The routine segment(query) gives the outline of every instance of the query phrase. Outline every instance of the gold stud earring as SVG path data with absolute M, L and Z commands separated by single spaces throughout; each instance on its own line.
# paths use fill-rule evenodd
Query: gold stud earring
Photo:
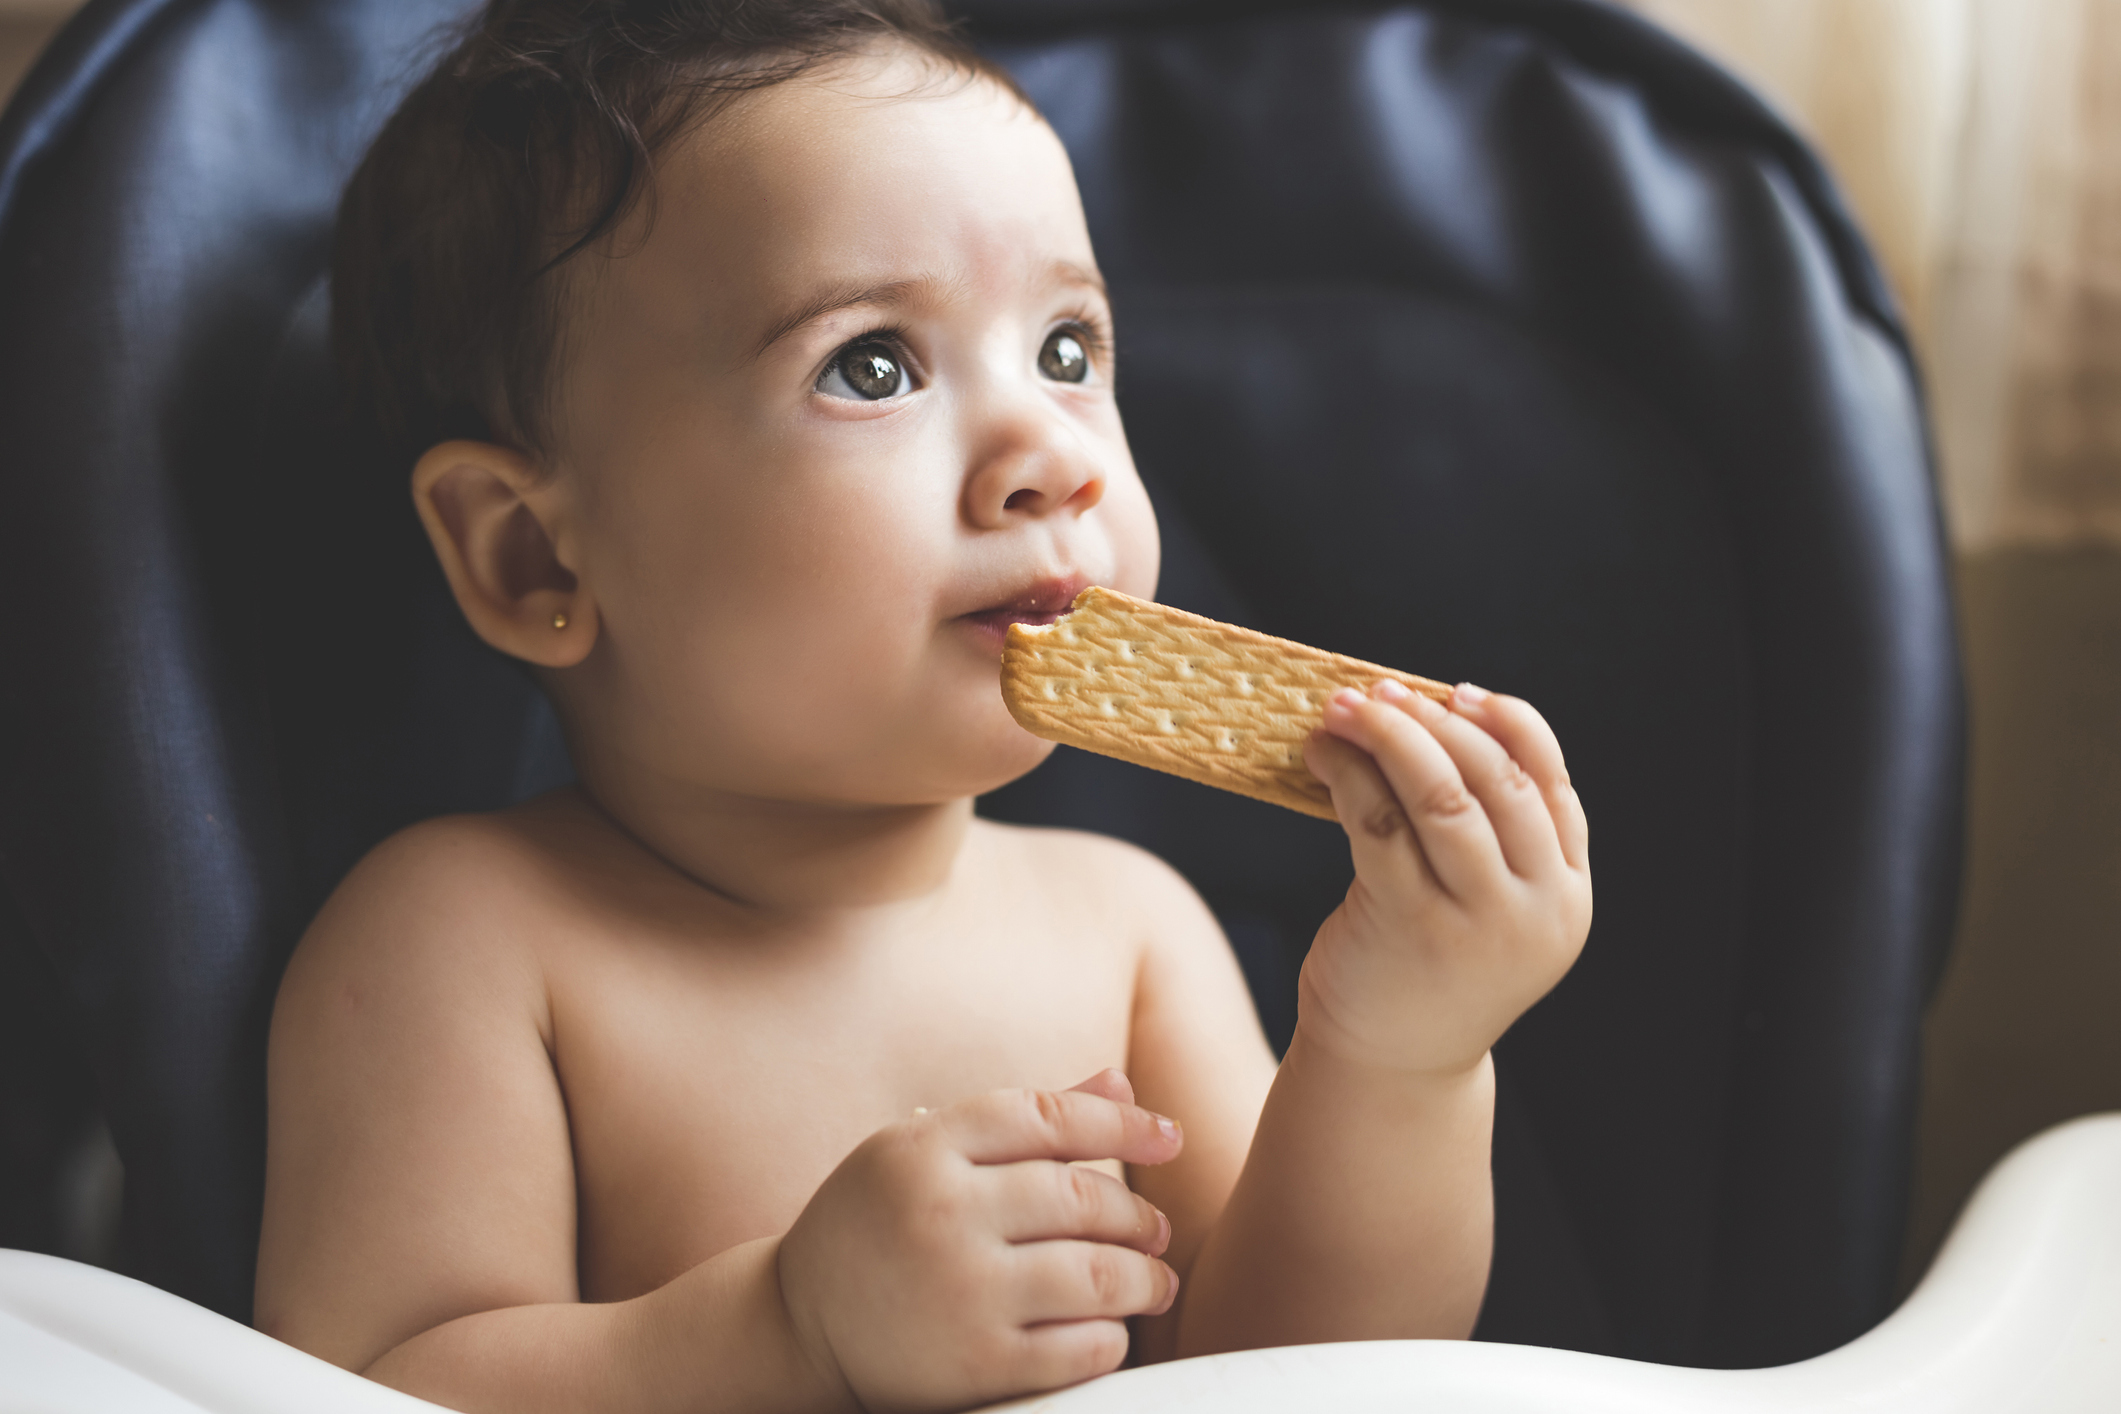
M 555 612 L 552 618 L 552 627 L 556 630 L 564 630 L 568 625 L 568 616 L 563 612 Z

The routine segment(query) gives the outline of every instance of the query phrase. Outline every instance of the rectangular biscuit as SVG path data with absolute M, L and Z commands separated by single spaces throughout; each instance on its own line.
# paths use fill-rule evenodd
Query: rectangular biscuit
M 1344 686 L 1365 690 L 1386 677 L 1441 701 L 1452 693 L 1444 684 L 1134 598 L 1116 591 L 1092 586 L 1076 597 L 1069 613 L 1049 626 L 1010 625 L 1004 650 L 1001 680 L 1008 711 L 1024 729 L 1043 737 L 1323 818 L 1336 819 L 1328 790 L 1305 766 L 1301 752 L 1332 694 Z

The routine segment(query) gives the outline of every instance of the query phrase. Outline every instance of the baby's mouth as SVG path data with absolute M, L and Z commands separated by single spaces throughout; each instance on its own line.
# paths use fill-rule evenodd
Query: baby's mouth
M 1086 576 L 1075 574 L 1039 580 L 1006 603 L 965 615 L 964 620 L 1000 641 L 1005 638 L 1009 625 L 1019 623 L 1038 626 L 1051 624 L 1066 613 L 1074 600 L 1090 582 Z

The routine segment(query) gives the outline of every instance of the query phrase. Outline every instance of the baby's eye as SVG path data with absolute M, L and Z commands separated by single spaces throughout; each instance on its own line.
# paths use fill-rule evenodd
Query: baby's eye
M 1045 376 L 1056 381 L 1080 383 L 1086 380 L 1089 368 L 1089 358 L 1082 339 L 1074 332 L 1064 326 L 1049 333 L 1038 355 L 1038 366 Z
M 872 339 L 851 344 L 837 354 L 820 375 L 815 386 L 816 391 L 835 397 L 873 401 L 891 398 L 911 390 L 911 379 L 898 353 L 890 344 Z

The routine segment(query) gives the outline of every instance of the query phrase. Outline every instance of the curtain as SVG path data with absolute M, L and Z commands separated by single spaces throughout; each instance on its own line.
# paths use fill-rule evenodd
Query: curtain
M 1754 83 L 1825 152 L 1903 301 L 1928 374 L 1952 534 L 1962 550 L 2121 543 L 2121 0 L 1625 0 L 1631 7 L 1685 36 Z

